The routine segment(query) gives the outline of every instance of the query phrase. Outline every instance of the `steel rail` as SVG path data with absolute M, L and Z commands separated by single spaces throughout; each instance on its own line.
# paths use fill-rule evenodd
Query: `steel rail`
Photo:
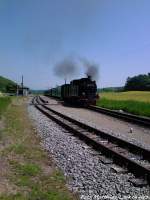
M 146 117 L 143 117 L 127 113 L 117 111 L 104 108 L 96 106 L 88 106 L 88 109 L 101 113 L 112 116 L 112 117 L 116 117 L 117 118 L 122 119 L 129 122 L 133 122 L 137 124 L 140 124 L 141 125 L 150 127 L 150 118 Z
M 143 158 L 144 158 L 150 161 L 150 150 L 146 149 L 145 149 L 142 147 L 129 142 L 125 140 L 118 137 L 112 135 L 107 132 L 103 131 L 100 130 L 92 127 L 86 124 L 69 117 L 58 112 L 50 108 L 45 105 L 42 106 L 47 109 L 48 109 L 58 115 L 58 114 L 62 117 L 69 121 L 73 122 L 73 123 L 78 125 L 83 128 L 88 130 L 89 131 L 93 132 L 98 135 L 99 135 L 105 139 L 107 139 L 112 142 L 114 142 L 112 143 L 118 142 L 116 143 L 124 147 L 128 148 L 133 152 L 142 154 Z M 39 100 L 41 100 L 44 104 L 45 102 L 45 100 L 39 96 Z
M 114 147 L 114 146 L 110 144 L 115 144 L 121 147 L 122 148 L 123 147 L 126 153 L 128 151 L 133 153 L 133 152 L 137 154 L 137 153 L 143 156 L 143 158 L 149 160 L 150 155 L 150 151 L 142 148 L 133 144 L 116 137 L 96 129 L 87 125 L 83 124 L 83 123 L 73 119 L 48 107 L 42 103 L 39 103 L 39 100 L 40 99 L 35 99 L 35 101 L 38 101 L 36 104 L 35 102 L 35 107 L 48 117 L 66 129 L 70 131 L 79 137 L 87 143 L 93 146 L 95 150 L 99 150 L 103 153 L 108 157 L 111 157 L 115 163 L 119 165 L 124 166 L 129 169 L 132 173 L 136 174 L 136 176 L 140 176 L 146 178 L 150 184 L 150 164 L 149 167 L 145 166 L 134 160 L 128 157 L 124 152 L 124 151 L 118 151 L 112 147 Z M 91 133 L 98 135 L 102 138 L 104 138 L 108 140 L 107 144 L 97 140 L 97 138 L 93 138 L 93 137 Z
M 101 113 L 117 118 L 121 119 L 125 121 L 131 122 L 139 125 L 150 127 L 150 118 L 148 117 L 144 117 L 128 113 L 116 111 L 117 110 L 111 110 L 109 109 L 96 106 L 91 105 L 87 107 L 90 111 L 91 110 Z M 41 99 L 42 101 L 42 98 Z M 44 101 L 43 102 L 44 104 Z

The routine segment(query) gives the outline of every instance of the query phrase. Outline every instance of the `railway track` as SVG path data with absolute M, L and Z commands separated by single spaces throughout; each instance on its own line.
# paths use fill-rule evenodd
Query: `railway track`
M 112 116 L 113 117 L 114 117 L 125 120 L 126 121 L 132 122 L 138 124 L 145 126 L 146 126 L 150 127 L 150 118 L 145 117 L 141 117 L 136 115 L 131 114 L 117 111 L 104 108 L 96 106 L 89 106 L 88 109 L 101 113 Z
M 118 111 L 108 109 L 96 106 L 91 105 L 87 107 L 89 108 L 87 109 L 94 111 L 99 112 L 97 113 L 102 113 L 113 117 L 121 119 L 125 121 L 131 122 L 136 124 L 148 127 L 150 127 L 150 118 L 146 117 L 142 117 L 137 115 L 132 114 Z
M 120 166 L 124 168 L 122 169 L 127 169 L 138 177 L 142 178 L 142 179 L 148 181 L 146 182 L 150 184 L 150 151 L 134 144 L 128 142 L 117 137 L 113 136 L 106 132 L 101 131 L 83 123 L 69 117 L 52 109 L 52 108 L 48 107 L 48 102 L 43 99 L 40 97 L 35 97 L 32 101 L 36 108 L 49 118 L 51 119 L 57 123 L 64 128 L 68 130 L 76 136 L 85 141 L 88 145 L 92 146 L 95 150 L 99 151 L 107 157 L 111 158 L 113 163 L 115 163 Z

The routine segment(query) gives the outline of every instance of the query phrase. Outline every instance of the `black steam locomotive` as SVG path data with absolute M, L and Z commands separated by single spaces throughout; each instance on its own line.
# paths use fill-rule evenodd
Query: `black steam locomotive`
M 70 84 L 65 84 L 61 86 L 56 87 L 49 90 L 45 91 L 45 95 L 47 96 L 59 98 L 63 100 L 64 102 L 73 104 L 84 105 L 82 106 L 95 105 L 96 103 L 96 98 L 98 98 L 98 95 L 96 94 L 97 90 L 97 86 L 95 81 L 91 80 L 91 78 L 89 75 L 87 78 L 83 78 L 71 81 Z

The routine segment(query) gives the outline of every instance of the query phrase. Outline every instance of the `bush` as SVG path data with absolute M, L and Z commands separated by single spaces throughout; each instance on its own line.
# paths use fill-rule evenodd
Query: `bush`
M 150 91 L 150 73 L 146 74 L 148 75 L 144 74 L 141 74 L 137 76 L 132 77 L 128 77 L 125 85 L 125 89 L 126 91 L 130 90 L 145 91 Z

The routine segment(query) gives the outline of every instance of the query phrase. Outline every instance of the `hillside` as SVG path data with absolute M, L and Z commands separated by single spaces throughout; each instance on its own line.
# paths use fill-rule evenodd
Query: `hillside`
M 8 79 L 1 76 L 0 77 L 0 91 L 3 92 L 10 92 L 8 90 L 11 88 L 15 88 L 16 87 L 16 83 Z

